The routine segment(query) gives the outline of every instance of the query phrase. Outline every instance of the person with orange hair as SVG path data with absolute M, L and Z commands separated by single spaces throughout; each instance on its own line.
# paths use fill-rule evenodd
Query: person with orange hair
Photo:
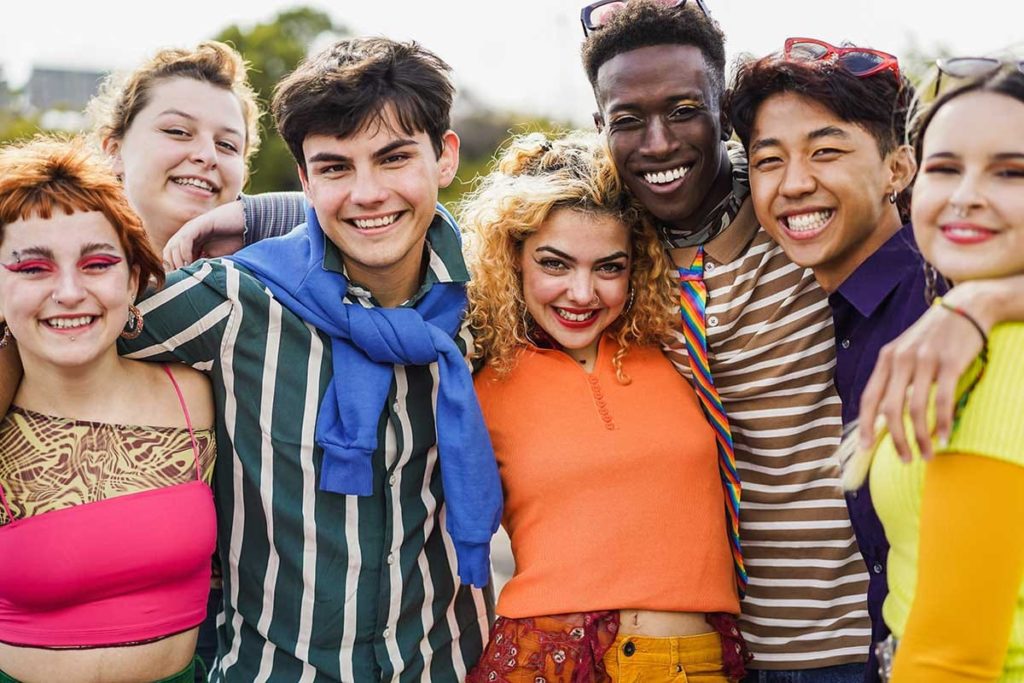
M 193 369 L 128 360 L 117 355 L 117 338 L 137 336 L 145 324 L 134 302 L 146 287 L 164 281 L 160 261 L 110 167 L 78 142 L 42 138 L 0 150 L 0 346 L 16 346 L 25 372 L 11 407 L 0 423 L 0 553 L 8 567 L 0 587 L 0 681 L 193 681 L 197 628 L 205 613 L 217 524 L 208 479 L 214 459 L 213 402 L 209 381 Z

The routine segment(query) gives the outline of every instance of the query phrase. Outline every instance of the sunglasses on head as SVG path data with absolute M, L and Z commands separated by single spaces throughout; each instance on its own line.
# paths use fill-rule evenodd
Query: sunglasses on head
M 890 54 L 876 50 L 854 46 L 838 47 L 817 39 L 803 38 L 788 38 L 784 46 L 784 55 L 787 60 L 812 62 L 817 61 L 837 62 L 853 75 L 859 77 L 868 77 L 886 70 L 900 83 L 900 72 L 897 58 Z
M 611 18 L 626 6 L 629 0 L 599 0 L 583 7 L 581 11 L 581 21 L 585 36 L 607 24 Z M 651 0 L 656 4 L 671 8 L 685 6 L 689 0 Z M 695 4 L 707 17 L 711 16 L 709 11 L 703 0 L 695 0 Z
M 942 76 L 946 75 L 956 78 L 965 79 L 985 77 L 994 73 L 1006 66 L 1014 66 L 1019 71 L 1024 73 L 1024 59 L 1004 59 L 992 57 L 956 57 L 952 58 L 940 58 L 935 61 L 938 71 L 933 93 L 933 97 L 938 95 Z

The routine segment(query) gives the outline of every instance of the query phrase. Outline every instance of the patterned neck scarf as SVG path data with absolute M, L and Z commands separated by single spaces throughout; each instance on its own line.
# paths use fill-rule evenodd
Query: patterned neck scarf
M 741 144 L 730 141 L 726 143 L 728 157 L 731 164 L 732 182 L 732 189 L 720 203 L 705 215 L 701 223 L 695 230 L 681 230 L 662 224 L 658 225 L 659 236 L 666 249 L 689 247 L 705 244 L 713 239 L 733 221 L 743 202 L 750 193 L 747 157 Z

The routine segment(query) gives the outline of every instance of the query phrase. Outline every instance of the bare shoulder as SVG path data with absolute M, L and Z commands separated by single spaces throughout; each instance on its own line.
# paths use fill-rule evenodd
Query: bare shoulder
M 215 413 L 211 382 L 204 374 L 180 363 L 173 363 L 168 366 L 182 393 L 190 415 L 193 427 L 197 429 L 211 429 L 214 425 Z

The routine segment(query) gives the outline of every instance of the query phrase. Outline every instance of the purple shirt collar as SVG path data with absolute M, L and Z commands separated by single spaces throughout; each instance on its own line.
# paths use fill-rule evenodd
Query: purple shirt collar
M 847 300 L 863 317 L 870 318 L 890 293 L 908 278 L 913 279 L 919 276 L 923 278 L 923 258 L 918 251 L 910 223 L 903 226 L 881 247 L 864 261 L 837 289 L 837 293 Z M 883 320 L 879 323 L 884 325 L 891 321 Z

